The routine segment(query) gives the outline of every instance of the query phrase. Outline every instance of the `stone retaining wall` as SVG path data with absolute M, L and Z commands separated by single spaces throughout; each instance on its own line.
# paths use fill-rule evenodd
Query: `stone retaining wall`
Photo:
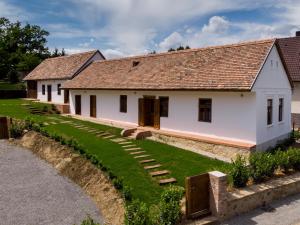
M 300 173 L 298 172 L 292 175 L 279 178 L 273 179 L 264 183 L 250 186 L 245 188 L 240 189 L 236 189 L 230 192 L 226 190 L 227 188 L 227 179 L 225 174 L 217 172 L 210 173 L 211 193 L 210 200 L 211 198 L 211 208 L 212 214 L 218 218 L 221 221 L 229 218 L 252 210 L 270 203 L 275 200 L 279 199 L 295 194 L 300 193 Z

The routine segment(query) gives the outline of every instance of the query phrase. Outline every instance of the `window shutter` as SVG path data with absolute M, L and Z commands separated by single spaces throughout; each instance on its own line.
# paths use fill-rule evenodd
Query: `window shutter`
M 154 128 L 159 129 L 160 129 L 160 100 L 158 99 L 153 100 L 155 101 L 154 104 Z
M 145 125 L 144 120 L 144 99 L 142 98 L 141 97 L 138 101 L 139 114 L 138 115 L 139 119 L 138 117 L 138 122 L 139 126 L 143 126 Z

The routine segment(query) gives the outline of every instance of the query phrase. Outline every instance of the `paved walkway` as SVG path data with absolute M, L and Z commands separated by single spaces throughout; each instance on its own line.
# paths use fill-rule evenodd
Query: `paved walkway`
M 300 194 L 292 196 L 288 197 L 282 200 L 277 201 L 265 207 L 257 209 L 253 211 L 236 217 L 221 224 L 226 225 L 266 225 L 300 225 Z
M 99 211 L 91 199 L 74 183 L 65 177 L 60 176 L 53 167 L 35 156 L 30 151 L 10 144 L 6 141 L 0 140 L 0 225 L 27 225 L 31 224 L 38 225 L 71 225 L 75 224 L 79 225 L 84 218 L 89 214 L 95 221 L 103 223 L 103 219 L 99 213 Z

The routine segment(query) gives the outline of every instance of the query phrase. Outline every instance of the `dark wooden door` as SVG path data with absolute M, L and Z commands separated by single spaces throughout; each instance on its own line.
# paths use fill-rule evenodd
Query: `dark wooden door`
M 144 114 L 145 116 L 144 109 L 144 99 L 142 98 L 141 97 L 138 101 L 138 111 L 139 109 L 138 115 L 139 119 L 138 117 L 138 122 L 139 126 L 145 126 L 145 121 Z
M 90 117 L 96 117 L 96 95 L 91 95 L 90 98 Z
M 209 201 L 209 174 L 207 173 L 195 176 L 187 177 L 185 182 L 186 186 L 186 214 L 187 218 L 191 218 L 202 217 L 209 215 L 210 213 L 209 206 L 210 208 Z
M 0 117 L 0 139 L 8 139 L 9 137 L 8 121 L 6 117 Z
M 36 99 L 37 97 L 37 81 L 27 81 L 27 98 L 32 98 Z
M 155 99 L 153 98 L 145 98 L 144 101 L 144 120 L 145 126 L 154 126 L 154 109 Z
M 75 95 L 75 114 L 80 115 L 81 115 L 81 95 Z
M 49 103 L 52 99 L 52 86 L 51 85 L 47 85 L 47 101 L 49 101 Z
M 160 101 L 159 99 L 155 99 L 154 102 L 154 116 L 153 114 L 154 122 L 154 128 L 159 129 L 160 129 Z
M 69 103 L 69 90 L 66 90 L 65 88 L 64 93 L 64 103 L 67 104 Z

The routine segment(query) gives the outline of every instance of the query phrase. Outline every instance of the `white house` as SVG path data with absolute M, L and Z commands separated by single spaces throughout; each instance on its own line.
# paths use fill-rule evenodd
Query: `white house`
M 296 128 L 300 128 L 300 31 L 297 31 L 295 37 L 291 37 L 283 38 L 278 39 L 279 51 L 280 51 L 286 65 L 287 70 L 289 73 L 292 79 L 294 86 L 292 96 L 292 105 L 291 109 L 292 115 L 292 120 L 293 124 Z
M 162 131 L 220 140 L 224 142 L 232 142 L 249 145 L 260 150 L 264 150 L 289 136 L 291 129 L 291 100 L 292 84 L 278 50 L 277 41 L 275 39 L 204 48 L 118 59 L 93 62 L 73 79 L 64 83 L 63 88 L 70 90 L 70 106 L 71 114 L 76 114 L 86 117 L 93 117 L 102 120 L 122 123 L 134 127 L 153 127 Z
M 40 64 L 30 73 L 23 79 L 27 82 L 28 94 L 28 98 L 35 98 L 41 101 L 46 102 L 50 102 L 58 105 L 58 106 L 69 103 L 69 94 L 68 89 L 64 91 L 60 89 L 64 82 L 73 78 L 88 65 L 92 62 L 96 60 L 105 60 L 104 56 L 97 50 L 92 51 L 64 56 L 46 59 Z

